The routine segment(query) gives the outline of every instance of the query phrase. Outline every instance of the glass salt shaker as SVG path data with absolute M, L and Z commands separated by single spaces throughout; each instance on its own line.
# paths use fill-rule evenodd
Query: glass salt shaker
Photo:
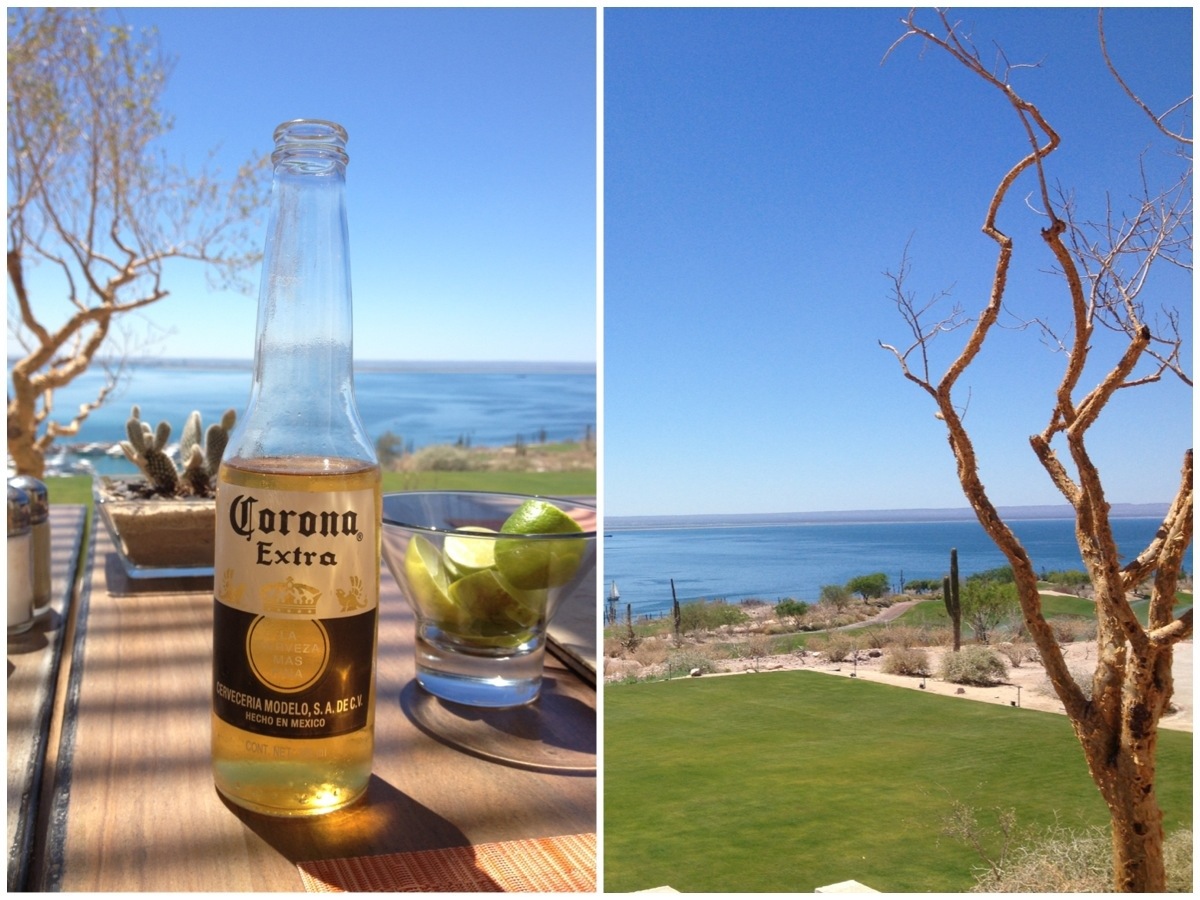
M 34 623 L 32 569 L 33 557 L 31 515 L 29 494 L 9 482 L 8 487 L 8 552 L 7 575 L 8 603 L 8 635 L 20 634 L 30 629 Z
M 51 541 L 48 493 L 46 485 L 41 481 L 31 476 L 18 476 L 9 482 L 29 494 L 30 506 L 33 555 L 32 581 L 34 616 L 40 617 L 49 611 L 51 600 Z

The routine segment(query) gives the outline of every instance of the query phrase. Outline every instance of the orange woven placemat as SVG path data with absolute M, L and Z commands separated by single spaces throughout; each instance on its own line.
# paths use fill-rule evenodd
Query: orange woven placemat
M 465 847 L 306 862 L 298 865 L 306 891 L 311 892 L 376 891 L 424 892 L 596 892 L 596 835 L 592 833 L 549 838 L 508 841 Z

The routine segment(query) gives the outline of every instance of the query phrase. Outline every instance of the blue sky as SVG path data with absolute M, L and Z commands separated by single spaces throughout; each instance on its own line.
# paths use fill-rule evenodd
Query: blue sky
M 963 506 L 950 454 L 929 398 L 905 380 L 878 341 L 904 341 L 886 277 L 909 245 L 912 290 L 924 298 L 946 289 L 969 307 L 988 290 L 996 248 L 979 230 L 994 184 L 1024 147 L 1011 113 L 993 92 L 943 56 L 907 42 L 883 64 L 904 8 L 608 9 L 604 15 L 602 486 L 610 515 L 764 512 Z M 336 119 L 350 130 L 349 206 L 355 300 L 355 351 L 358 359 L 597 361 L 596 13 L 580 9 L 123 9 L 125 22 L 159 28 L 163 50 L 178 60 L 163 101 L 177 123 L 167 146 L 194 161 L 216 144 L 229 170 L 253 151 L 267 153 L 275 124 L 300 115 Z M 1014 80 L 1063 133 L 1049 175 L 1075 191 L 1090 217 L 1102 216 L 1106 189 L 1123 205 L 1149 132 L 1103 69 L 1090 10 L 970 9 L 959 12 L 990 55 L 997 44 L 1016 62 L 1041 61 Z M 965 384 L 985 481 L 1000 505 L 1061 502 L 1028 448 L 1027 436 L 1043 429 L 1062 361 L 1029 330 L 1002 332 Z M 1172 381 L 1118 397 L 1092 442 L 1113 502 L 1158 502 L 1173 496 L 1183 449 L 1192 443 L 1192 392 Z M 1158 109 L 1190 93 L 1192 77 L 1190 8 L 1108 11 L 1110 46 L 1124 73 Z M 172 297 L 151 310 L 155 325 L 176 330 L 158 349 L 164 356 L 250 357 L 256 298 L 208 291 L 200 274 L 180 266 L 172 274 Z M 1019 241 L 1009 298 L 1015 313 L 1062 322 L 1061 293 L 1037 234 L 1041 219 L 1016 201 L 1000 221 Z M 1162 270 L 1147 301 L 1182 309 L 1184 334 L 1192 335 L 1190 277 Z M 954 343 L 942 341 L 933 367 L 940 372 Z M 1152 153 L 1146 162 L 1156 174 L 1165 161 Z
M 252 153 L 269 153 L 273 129 L 282 121 L 305 116 L 339 121 L 349 132 L 348 202 L 355 309 L 355 352 L 357 359 L 553 361 L 596 361 L 596 14 L 592 9 L 331 9 L 125 8 L 118 13 L 131 26 L 157 28 L 163 53 L 177 60 L 162 101 L 176 123 L 164 146 L 172 156 L 198 165 L 208 149 L 220 146 L 219 163 L 229 173 Z M 182 264 L 169 269 L 171 296 L 147 312 L 155 326 L 176 331 L 156 348 L 165 357 L 251 358 L 253 351 L 257 293 L 211 293 L 197 268 Z
M 923 299 L 947 288 L 969 308 L 987 293 L 997 250 L 979 229 L 996 182 L 1027 146 L 1002 100 L 951 60 L 908 42 L 880 64 L 901 30 L 902 8 L 712 10 L 608 9 L 605 18 L 604 496 L 607 515 L 638 515 L 964 507 L 942 426 L 927 395 L 903 379 L 895 360 L 877 344 L 906 338 L 883 273 L 896 269 L 910 240 L 911 288 Z M 1122 206 L 1149 136 L 1144 122 L 1110 82 L 1097 48 L 1094 11 L 1070 10 L 959 10 L 989 58 L 996 43 L 1016 62 L 1041 61 L 1041 69 L 1017 71 L 1013 83 L 1041 106 L 1065 141 L 1051 163 L 1051 178 L 1073 188 L 1090 217 L 1102 216 L 1105 189 Z M 1000 505 L 1063 503 L 1029 449 L 1027 437 L 1045 427 L 1062 362 L 1033 331 L 1004 331 L 963 386 L 971 391 L 967 424 L 975 436 L 985 482 Z M 1171 381 L 1117 398 L 1092 440 L 1111 502 L 1159 502 L 1172 498 L 1192 432 L 1191 391 Z M 1191 94 L 1191 10 L 1110 10 L 1109 46 L 1126 76 L 1159 109 Z M 1008 295 L 1015 312 L 1064 323 L 1060 288 L 1037 232 L 1042 221 L 1023 205 L 1026 184 L 1000 222 L 1018 241 L 1018 261 Z M 1190 278 L 1163 270 L 1146 299 L 1184 310 L 1183 334 L 1192 335 Z M 944 370 L 953 341 L 941 341 L 933 369 Z M 1152 154 L 1146 164 L 1157 173 L 1165 161 Z

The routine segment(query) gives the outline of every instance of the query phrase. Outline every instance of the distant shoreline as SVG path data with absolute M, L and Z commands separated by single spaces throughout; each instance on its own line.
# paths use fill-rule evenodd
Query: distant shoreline
M 802 512 L 759 514 L 727 514 L 648 516 L 605 516 L 605 531 L 733 527 L 766 527 L 786 525 L 916 523 L 969 521 L 975 518 L 974 511 L 967 507 L 955 508 Z M 1064 504 L 1001 507 L 997 510 L 1003 518 L 1014 520 L 1070 519 L 1074 517 L 1070 506 Z M 1112 504 L 1111 516 L 1115 518 L 1162 518 L 1170 508 L 1168 503 Z
M 553 361 L 496 361 L 444 360 L 440 361 L 372 360 L 355 360 L 355 372 L 403 372 L 440 374 L 455 373 L 484 374 L 570 374 L 595 375 L 597 365 L 593 362 Z M 173 369 L 195 369 L 252 370 L 253 362 L 249 359 L 193 358 L 139 358 L 124 361 L 128 366 L 144 368 Z M 10 371 L 15 360 L 9 358 L 8 363 Z

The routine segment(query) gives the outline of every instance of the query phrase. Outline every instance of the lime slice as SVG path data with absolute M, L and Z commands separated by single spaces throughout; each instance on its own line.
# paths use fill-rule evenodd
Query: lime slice
M 535 599 L 512 587 L 492 568 L 464 576 L 449 586 L 449 596 L 462 615 L 455 632 L 462 637 L 490 646 L 514 646 L 528 639 L 541 616 L 544 603 L 538 604 Z
M 494 549 L 496 566 L 501 574 L 516 588 L 524 590 L 540 590 L 565 584 L 571 580 L 578 568 L 586 546 L 583 540 L 565 540 L 543 541 L 515 539 L 498 540 Z M 517 535 L 560 534 L 579 533 L 583 530 L 579 524 L 559 508 L 543 500 L 532 499 L 526 501 L 513 512 L 500 529 L 502 533 Z
M 494 552 L 494 538 L 473 538 L 464 535 L 468 532 L 495 534 L 491 529 L 468 526 L 446 536 L 443 543 L 443 552 L 446 560 L 454 575 L 458 577 L 489 568 L 495 565 Z
M 414 601 L 423 615 L 441 623 L 458 621 L 461 615 L 448 594 L 449 580 L 437 548 L 427 539 L 420 535 L 414 535 L 409 542 L 404 558 L 404 572 Z

